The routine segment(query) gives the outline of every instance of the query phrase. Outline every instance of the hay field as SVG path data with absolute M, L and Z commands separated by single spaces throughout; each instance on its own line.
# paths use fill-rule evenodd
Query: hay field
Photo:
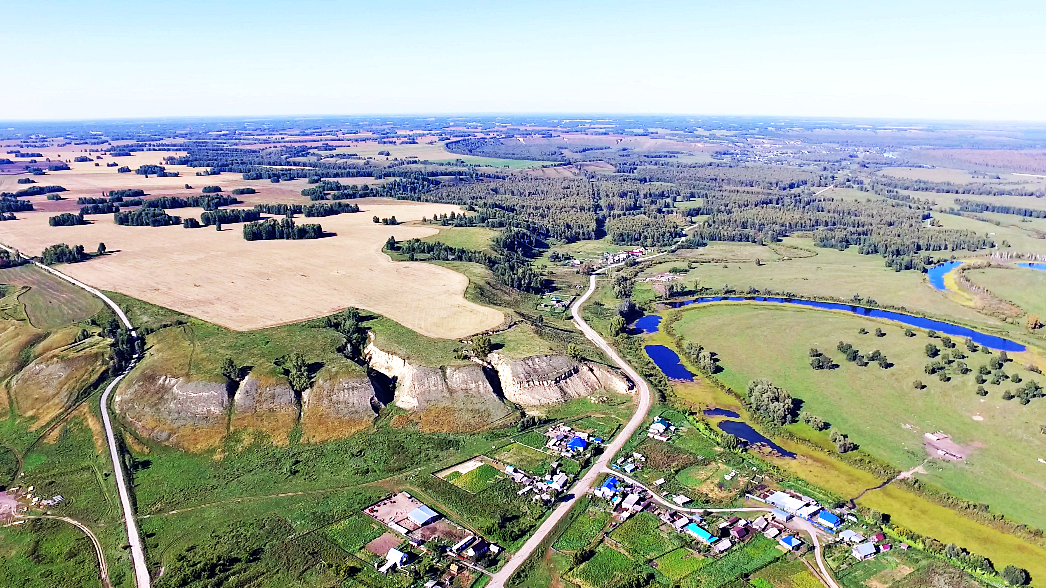
M 25 265 L 0 270 L 0 283 L 21 286 L 28 286 L 29 290 L 19 296 L 18 301 L 24 304 L 26 313 L 31 324 L 38 329 L 47 330 L 58 328 L 74 322 L 90 318 L 102 309 L 102 302 L 91 294 L 32 265 Z
M 352 305 L 382 314 L 421 334 L 435 338 L 460 338 L 497 326 L 505 319 L 501 311 L 466 301 L 463 295 L 469 279 L 458 272 L 429 263 L 393 262 L 380 250 L 389 236 L 404 239 L 434 235 L 437 229 L 418 226 L 389 226 L 372 223 L 372 215 L 408 221 L 461 210 L 452 205 L 403 203 L 360 199 L 361 212 L 319 219 L 325 230 L 337 235 L 316 240 L 247 242 L 242 238 L 241 225 L 229 225 L 221 232 L 206 228 L 116 226 L 109 215 L 91 216 L 92 225 L 49 228 L 47 212 L 20 213 L 18 220 L 0 223 L 0 241 L 34 256 L 53 243 L 83 244 L 91 251 L 102 241 L 113 253 L 103 258 L 62 266 L 61 270 L 97 288 L 119 292 L 235 330 L 251 330 L 323 316 Z M 172 214 L 199 217 L 201 209 L 179 209 Z
M 100 197 L 103 192 L 116 189 L 143 189 L 149 197 L 164 196 L 186 197 L 200 194 L 203 186 L 218 185 L 226 194 L 235 188 L 252 187 L 258 194 L 237 196 L 246 203 L 302 203 L 301 190 L 309 186 L 305 179 L 273 183 L 268 180 L 243 180 L 240 173 L 226 173 L 210 176 L 196 176 L 203 168 L 163 164 L 163 157 L 185 154 L 178 152 L 137 152 L 128 157 L 112 157 L 104 155 L 97 168 L 93 162 L 73 162 L 72 158 L 83 153 L 60 149 L 42 150 L 54 161 L 60 153 L 63 161 L 69 159 L 70 170 L 50 172 L 43 176 L 35 176 L 36 185 L 61 185 L 68 191 L 60 193 L 63 201 L 48 201 L 45 196 L 29 197 L 36 209 L 51 212 L 79 211 L 80 205 L 76 204 L 77 197 Z M 118 174 L 117 169 L 104 166 L 111 161 L 134 170 L 143 165 L 163 165 L 168 171 L 179 172 L 179 177 L 147 177 L 130 172 Z M 17 180 L 28 175 L 0 175 L 0 191 L 16 192 L 28 186 L 17 184 Z M 376 186 L 391 180 L 361 177 L 337 179 L 343 184 Z M 193 189 L 185 189 L 185 184 L 191 185 Z

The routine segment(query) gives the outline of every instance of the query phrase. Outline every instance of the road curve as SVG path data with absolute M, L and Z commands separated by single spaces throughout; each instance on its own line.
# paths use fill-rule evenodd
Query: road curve
M 108 400 L 112 392 L 137 362 L 140 357 L 136 354 L 132 359 L 129 366 L 106 387 L 100 399 L 100 410 L 111 457 L 131 552 L 137 588 L 150 588 L 151 580 L 126 481 L 116 442 L 108 408 Z M 131 334 L 133 339 L 137 340 L 137 334 L 126 315 L 118 305 L 100 291 L 50 267 L 34 261 L 33 264 L 57 277 L 85 290 L 98 297 L 111 308 Z M 5 246 L 0 246 L 16 255 L 16 251 Z
M 66 517 L 47 515 L 39 515 L 35 516 L 30 516 L 18 517 L 21 519 L 48 519 L 59 520 L 70 524 L 78 528 L 86 534 L 93 544 L 99 564 L 100 572 L 100 578 L 104 588 L 111 588 L 107 564 L 100 542 L 94 534 L 88 527 L 72 518 Z
M 540 544 L 573 506 L 578 497 L 588 492 L 593 486 L 597 478 L 607 467 L 610 461 L 622 448 L 628 440 L 643 423 L 652 404 L 652 392 L 643 378 L 617 354 L 615 350 L 593 329 L 581 318 L 580 309 L 595 290 L 597 276 L 593 274 L 590 278 L 590 285 L 586 293 L 575 302 L 571 309 L 574 321 L 583 334 L 625 372 L 635 384 L 639 398 L 639 404 L 633 416 L 614 439 L 606 447 L 598 459 L 569 491 L 570 499 L 559 503 L 553 511 L 520 550 L 513 554 L 502 568 L 493 575 L 488 587 L 493 588 L 504 588 L 507 581 L 518 568 L 530 557 Z

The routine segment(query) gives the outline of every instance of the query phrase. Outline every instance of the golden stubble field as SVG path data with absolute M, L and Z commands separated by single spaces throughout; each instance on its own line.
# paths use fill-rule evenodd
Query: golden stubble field
M 505 320 L 502 311 L 468 302 L 463 295 L 469 280 L 460 273 L 434 264 L 392 261 L 380 250 L 390 235 L 400 240 L 433 235 L 438 229 L 425 226 L 389 226 L 372 223 L 372 216 L 391 217 L 406 222 L 461 209 L 453 205 L 408 203 L 391 200 L 360 199 L 361 212 L 316 219 L 296 218 L 299 223 L 316 222 L 337 235 L 316 240 L 248 242 L 242 238 L 241 224 L 228 225 L 220 232 L 207 228 L 117 226 L 110 215 L 90 215 L 91 225 L 67 227 L 48 227 L 49 211 L 18 213 L 18 220 L 0 222 L 0 241 L 32 256 L 54 243 L 81 244 L 92 252 L 103 241 L 112 254 L 85 262 L 60 266 L 60 270 L 95 287 L 122 293 L 236 330 L 251 330 L 325 316 L 351 305 L 379 313 L 421 334 L 436 338 L 462 338 L 497 326 Z M 168 211 L 174 215 L 199 217 L 202 209 L 179 209 Z
M 31 198 L 37 209 L 52 212 L 77 212 L 81 206 L 75 203 L 78 197 L 101 197 L 104 191 L 122 189 L 143 189 L 149 197 L 164 196 L 186 197 L 200 194 L 203 186 L 219 185 L 226 194 L 236 188 L 254 188 L 258 194 L 237 196 L 248 204 L 261 203 L 302 203 L 308 201 L 301 196 L 301 190 L 310 186 L 305 179 L 273 183 L 267 180 L 243 180 L 240 173 L 226 173 L 210 176 L 195 176 L 205 169 L 163 164 L 163 158 L 185 154 L 181 152 L 156 151 L 152 152 L 136 152 L 128 157 L 112 157 L 107 154 L 103 155 L 103 159 L 92 162 L 72 162 L 73 157 L 84 155 L 94 157 L 98 153 L 86 153 L 65 148 L 34 149 L 55 161 L 67 161 L 71 169 L 48 173 L 42 176 L 12 175 L 0 175 L 0 191 L 14 192 L 29 187 L 16 182 L 19 178 L 32 177 L 38 186 L 59 185 L 67 189 L 61 194 L 63 201 L 48 201 L 43 198 Z M 164 165 L 167 171 L 178 172 L 180 177 L 146 177 L 132 172 L 143 165 Z M 337 179 L 341 184 L 377 186 L 390 180 L 360 177 Z M 117 167 L 106 167 L 106 163 L 113 163 L 132 168 L 130 173 L 117 173 Z M 46 167 L 47 163 L 40 159 L 38 165 Z M 185 189 L 186 184 L 192 185 L 192 189 Z

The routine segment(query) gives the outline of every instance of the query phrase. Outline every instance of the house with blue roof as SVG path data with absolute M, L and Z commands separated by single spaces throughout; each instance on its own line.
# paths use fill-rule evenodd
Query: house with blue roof
M 683 530 L 698 540 L 710 545 L 715 538 L 706 530 L 694 523 L 688 523 Z
M 817 516 L 816 521 L 827 528 L 834 529 L 841 523 L 841 519 L 837 516 L 827 511 L 822 510 Z
M 567 444 L 567 449 L 572 452 L 576 451 L 580 451 L 584 450 L 587 446 L 588 441 L 578 436 L 574 436 Z
M 793 551 L 797 549 L 802 546 L 802 541 L 796 537 L 791 535 L 787 535 L 778 540 L 780 544 L 790 551 Z
M 609 498 L 615 495 L 619 491 L 618 480 L 614 477 L 610 477 L 599 487 L 594 492 L 595 495 L 603 498 Z

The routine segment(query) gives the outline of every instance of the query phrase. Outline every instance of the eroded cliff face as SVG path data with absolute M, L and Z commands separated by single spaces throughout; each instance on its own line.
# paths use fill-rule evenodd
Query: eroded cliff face
M 589 362 L 577 362 L 565 356 L 557 355 L 535 356 L 513 361 L 494 352 L 488 358 L 499 376 L 505 399 L 522 406 L 534 406 L 552 404 L 587 396 L 604 389 L 623 394 L 630 394 L 633 390 L 633 383 L 614 370 L 603 365 Z
M 381 393 L 376 384 L 368 377 L 345 377 L 337 373 L 321 373 L 312 387 L 303 393 L 301 420 L 304 440 L 310 442 L 321 442 L 339 438 L 343 438 L 370 427 L 383 405 L 378 399 Z
M 249 375 L 233 390 L 224 383 L 193 381 L 160 373 L 148 367 L 133 371 L 115 395 L 115 410 L 143 436 L 192 451 L 202 450 L 220 443 L 229 431 L 264 432 L 276 443 L 286 443 L 293 428 L 301 422 L 303 442 L 322 442 L 345 437 L 369 428 L 390 396 L 383 383 L 360 373 L 359 367 L 344 365 L 322 368 L 312 385 L 298 397 L 283 376 L 260 371 Z M 365 351 L 372 368 L 395 383 L 395 392 L 390 401 L 407 413 L 392 420 L 395 427 L 414 423 L 423 431 L 470 432 L 485 429 L 497 421 L 511 417 L 515 410 L 505 400 L 524 406 L 547 405 L 590 395 L 605 390 L 630 394 L 633 385 L 614 370 L 599 364 L 574 361 L 564 356 L 548 355 L 515 360 L 491 353 L 489 365 L 472 364 L 438 367 L 415 365 L 398 356 L 383 351 L 370 342 Z
M 194 381 L 162 374 L 144 372 L 132 374 L 117 390 L 113 407 L 140 435 L 191 451 L 199 450 L 215 444 L 225 437 L 228 426 L 229 393 L 225 383 Z
M 257 375 L 251 372 L 239 385 L 234 394 L 231 426 L 232 430 L 257 430 L 269 434 L 275 444 L 285 445 L 288 441 L 288 435 L 297 423 L 299 412 L 299 402 L 287 379 L 281 376 L 265 375 Z
M 410 412 L 409 420 L 416 422 L 422 431 L 443 431 L 466 432 L 481 429 L 493 422 L 506 417 L 512 412 L 495 391 L 496 376 L 491 377 L 483 367 L 477 364 L 441 367 L 415 366 L 399 357 L 383 351 L 371 342 L 365 350 L 372 368 L 396 381 L 395 405 Z
M 262 371 L 250 374 L 234 388 L 224 383 L 197 381 L 156 373 L 147 369 L 133 372 L 118 390 L 114 402 L 115 410 L 142 436 L 190 451 L 200 451 L 219 444 L 231 430 L 241 432 L 253 440 L 255 432 L 266 434 L 274 444 L 286 444 L 293 429 L 301 421 L 304 442 L 317 442 L 346 437 L 370 426 L 382 405 L 377 399 L 378 390 L 375 384 L 358 370 L 321 370 L 312 386 L 299 399 L 284 376 Z

